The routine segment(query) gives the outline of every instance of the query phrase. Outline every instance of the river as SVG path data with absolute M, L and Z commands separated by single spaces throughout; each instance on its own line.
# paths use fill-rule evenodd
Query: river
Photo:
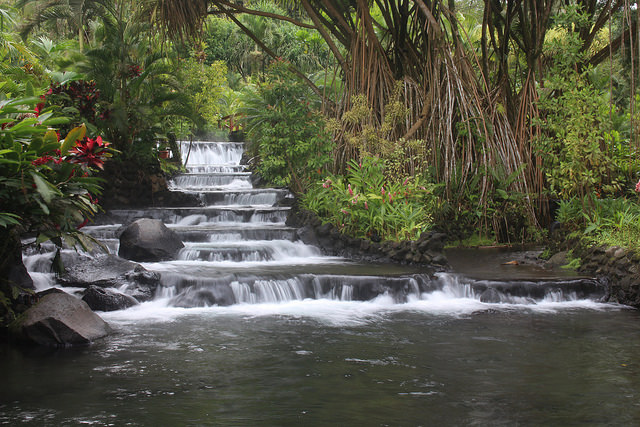
M 417 267 L 361 264 L 322 255 L 318 249 L 302 244 L 283 222 L 288 210 L 277 202 L 288 196 L 286 190 L 255 190 L 239 163 L 243 147 L 233 143 L 202 143 L 193 148 L 189 173 L 177 178 L 175 186 L 201 194 L 205 207 L 172 209 L 124 210 L 109 213 L 114 223 L 97 224 L 87 228 L 115 252 L 118 243 L 115 235 L 121 225 L 141 216 L 160 218 L 183 237 L 186 246 L 175 261 L 142 264 L 163 276 L 155 299 L 129 309 L 100 314 L 115 332 L 85 348 L 51 349 L 0 346 L 2 381 L 0 389 L 0 424 L 8 425 L 67 426 L 194 426 L 213 425 L 260 426 L 335 425 L 353 426 L 518 425 L 640 425 L 640 313 L 627 307 L 600 302 L 605 290 L 597 282 L 562 271 L 546 270 L 535 264 L 505 264 L 518 254 L 496 250 L 458 250 L 447 253 L 454 271 L 431 276 Z M 55 284 L 45 261 L 51 254 L 29 254 L 24 259 L 40 290 Z M 210 304 L 222 295 L 230 305 Z M 211 165 L 206 156 L 214 152 L 218 163 Z

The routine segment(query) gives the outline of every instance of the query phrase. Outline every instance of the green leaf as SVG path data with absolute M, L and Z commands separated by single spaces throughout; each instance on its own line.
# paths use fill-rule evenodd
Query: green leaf
M 61 146 L 61 154 L 65 156 L 74 145 L 75 145 L 76 141 L 81 140 L 85 137 L 86 133 L 86 127 L 84 124 L 71 130 L 67 135 L 64 141 Z
M 36 189 L 46 203 L 49 204 L 55 195 L 60 192 L 57 189 L 57 188 L 43 178 L 38 174 L 34 172 L 30 172 L 33 178 L 36 185 Z
M 58 143 L 58 139 L 57 134 L 54 130 L 48 130 L 44 136 L 43 141 L 44 144 L 51 144 Z
M 0 226 L 5 227 L 9 226 L 10 225 L 19 225 L 21 217 L 15 214 L 3 212 L 0 212 Z
M 497 192 L 498 196 L 505 200 L 509 198 L 509 196 L 507 192 L 505 190 L 501 189 L 497 188 L 499 189 L 496 189 L 496 194 Z
M 25 93 L 28 97 L 32 97 L 35 96 L 33 85 L 29 80 L 26 85 Z
M 52 270 L 56 275 L 60 275 L 65 273 L 65 269 L 60 253 L 60 248 L 56 249 L 56 253 L 52 262 L 52 267 L 51 265 Z

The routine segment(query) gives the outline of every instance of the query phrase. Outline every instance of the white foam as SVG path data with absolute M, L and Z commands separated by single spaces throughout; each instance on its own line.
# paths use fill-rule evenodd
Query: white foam
M 327 326 L 353 326 L 383 322 L 395 314 L 405 312 L 417 312 L 429 315 L 457 318 L 463 318 L 472 314 L 489 310 L 510 312 L 515 311 L 523 312 L 554 313 L 571 310 L 618 310 L 624 307 L 587 300 L 564 302 L 554 302 L 526 305 L 481 303 L 477 300 L 464 298 L 448 298 L 441 292 L 431 295 L 423 295 L 423 299 L 410 301 L 403 304 L 396 304 L 390 296 L 380 296 L 370 301 L 343 301 L 324 299 L 313 299 L 294 300 L 281 303 L 239 304 L 225 307 L 181 308 L 168 306 L 169 299 L 162 299 L 149 302 L 124 310 L 101 314 L 107 321 L 123 325 L 142 322 L 147 323 L 170 322 L 184 316 L 208 316 L 214 318 L 219 316 L 244 318 L 277 317 L 285 316 L 301 319 L 311 319 Z

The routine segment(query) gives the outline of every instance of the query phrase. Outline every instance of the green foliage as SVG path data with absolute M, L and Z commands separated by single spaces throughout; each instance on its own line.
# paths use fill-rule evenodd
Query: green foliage
M 534 144 L 543 161 L 543 170 L 548 181 L 549 191 L 553 196 L 565 199 L 577 196 L 585 206 L 591 206 L 598 197 L 618 195 L 621 189 L 629 157 L 628 141 L 622 141 L 620 132 L 614 128 L 609 94 L 589 79 L 596 75 L 589 70 L 577 73 L 577 65 L 588 57 L 583 49 L 578 30 L 589 26 L 588 17 L 574 4 L 555 16 L 556 30 L 546 37 L 545 52 L 552 59 L 550 71 L 544 86 L 539 89 L 540 118 L 536 123 L 543 132 Z
M 31 108 L 40 100 L 23 98 L 0 103 L 0 120 L 3 124 L 0 135 L 0 199 L 3 211 L 0 215 L 0 225 L 5 227 L 19 224 L 24 230 L 41 232 L 39 242 L 69 235 L 72 242 L 83 244 L 85 239 L 77 237 L 77 228 L 84 220 L 98 212 L 93 196 L 100 193 L 99 180 L 88 175 L 95 167 L 101 167 L 101 159 L 111 155 L 101 147 L 87 147 L 79 143 L 85 139 L 85 127 L 73 129 L 64 141 L 59 142 L 55 131 L 49 129 L 52 123 L 60 123 L 50 112 L 36 116 Z
M 249 14 L 244 14 L 239 18 L 242 24 L 255 34 L 268 47 L 273 50 L 276 56 L 291 63 L 304 72 L 308 74 L 316 73 L 325 68 L 330 59 L 330 51 L 320 34 L 316 31 L 300 27 L 288 22 L 276 20 L 261 16 Z M 240 74 L 245 78 L 256 74 L 265 72 L 271 58 L 264 52 L 232 22 L 228 19 L 217 17 L 209 17 L 204 37 L 206 43 L 203 50 L 209 62 L 220 60 L 225 61 L 231 70 Z M 260 1 L 251 3 L 251 9 L 279 15 L 288 15 L 287 11 L 277 4 L 269 1 Z
M 182 84 L 182 89 L 188 98 L 194 112 L 203 118 L 205 123 L 212 125 L 218 123 L 222 117 L 225 110 L 223 104 L 219 101 L 225 98 L 225 94 L 228 90 L 227 83 L 227 67 L 225 63 L 221 61 L 215 61 L 210 64 L 197 61 L 194 57 L 179 61 L 179 66 L 178 77 Z
M 612 246 L 619 246 L 632 249 L 640 253 L 640 203 L 624 198 L 612 199 L 601 199 L 596 201 L 592 209 L 584 210 L 579 200 L 575 198 L 560 203 L 557 213 L 556 219 L 565 226 L 568 230 L 578 234 L 589 243 Z
M 577 257 L 573 254 L 573 250 L 569 250 L 567 253 L 567 259 L 568 263 L 565 265 L 561 266 L 562 269 L 572 270 L 576 270 L 580 267 L 581 263 L 581 258 Z
M 313 107 L 313 97 L 308 88 L 289 72 L 287 63 L 280 60 L 271 66 L 269 72 L 265 77 L 265 82 L 260 84 L 254 93 L 247 92 L 244 109 L 240 110 L 245 114 L 247 132 L 255 145 L 251 150 L 260 157 L 257 169 L 261 176 L 273 185 L 288 186 L 296 193 L 303 192 L 322 169 L 331 161 L 332 141 L 325 128 L 324 117 Z
M 157 36 L 151 33 L 149 26 L 134 19 L 135 5 L 125 2 L 117 2 L 109 5 L 98 21 L 94 35 L 95 41 L 93 47 L 86 52 L 87 59 L 80 67 L 84 74 L 95 83 L 100 92 L 99 119 L 96 125 L 114 145 L 127 157 L 147 157 L 152 155 L 156 140 L 163 138 L 170 129 L 165 125 L 170 117 L 179 117 L 189 119 L 196 116 L 182 83 L 176 76 L 177 67 L 171 57 L 175 52 L 169 45 L 163 49 Z
M 545 161 L 545 168 L 551 194 L 564 198 L 577 196 L 582 200 L 591 199 L 596 195 L 614 195 L 620 190 L 620 177 L 605 143 L 614 144 L 620 143 L 612 138 L 609 127 L 609 106 L 606 98 L 583 80 L 582 76 L 574 75 L 576 81 L 558 80 L 554 89 L 562 92 L 561 96 L 549 96 L 547 91 L 540 99 L 539 105 L 545 111 L 545 122 L 540 124 L 546 132 L 536 143 Z M 545 90 L 553 90 L 550 86 Z
M 377 240 L 415 240 L 432 226 L 432 211 L 435 207 L 436 200 L 431 191 L 432 186 L 422 181 L 419 177 L 407 178 L 403 181 L 391 178 L 386 174 L 384 162 L 377 158 L 363 157 L 361 164 L 353 160 L 349 162 L 346 176 L 329 176 L 325 181 L 319 182 L 302 198 L 302 206 L 315 213 L 326 222 L 331 223 L 343 232 L 352 236 Z

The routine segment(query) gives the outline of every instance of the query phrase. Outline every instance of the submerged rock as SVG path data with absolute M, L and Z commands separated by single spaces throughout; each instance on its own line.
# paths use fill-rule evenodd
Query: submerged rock
M 92 285 L 87 288 L 83 294 L 82 300 L 87 303 L 90 308 L 95 311 L 114 311 L 128 308 L 133 306 L 139 304 L 137 300 L 130 296 L 111 289 L 105 289 Z
M 178 307 L 190 308 L 191 307 L 205 307 L 217 305 L 220 306 L 228 306 L 235 303 L 235 298 L 231 287 L 227 285 L 228 286 L 220 286 L 209 288 L 202 288 L 198 289 L 194 288 L 190 288 L 172 299 L 171 304 Z
M 174 259 L 178 252 L 184 245 L 176 233 L 166 227 L 162 221 L 154 219 L 143 218 L 135 221 L 125 228 L 120 237 L 119 256 L 130 260 L 142 262 L 154 262 Z
M 10 327 L 12 334 L 15 338 L 35 344 L 52 347 L 62 347 L 80 345 L 86 345 L 109 334 L 112 330 L 107 323 L 91 310 L 85 302 L 63 292 L 53 292 L 46 295 L 34 306 L 21 315 Z

